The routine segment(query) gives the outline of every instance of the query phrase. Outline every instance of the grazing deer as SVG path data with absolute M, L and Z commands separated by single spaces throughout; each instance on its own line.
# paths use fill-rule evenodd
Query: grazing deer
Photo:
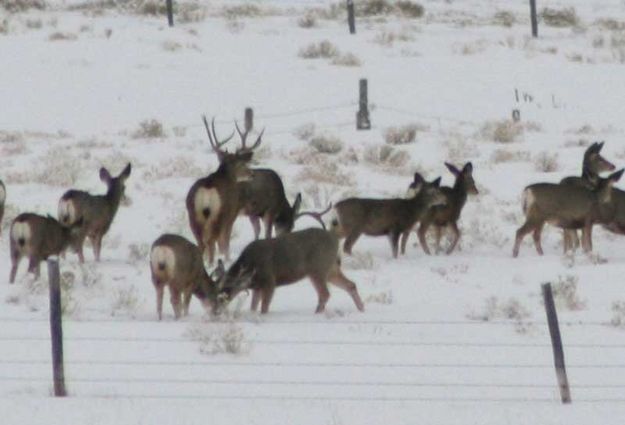
M 349 293 L 359 311 L 364 311 L 364 305 L 358 293 L 356 285 L 343 274 L 340 267 L 339 246 L 338 238 L 334 232 L 316 228 L 310 228 L 305 230 L 284 234 L 273 239 L 256 240 L 247 245 L 238 258 L 219 282 L 218 309 L 228 303 L 240 292 L 248 289 L 252 290 L 251 310 L 256 311 L 260 301 L 262 314 L 267 313 L 276 287 L 294 283 L 306 277 L 310 278 L 318 294 L 318 303 L 315 312 L 322 313 L 330 296 L 327 285 L 328 281 Z
M 110 173 L 106 168 L 102 167 L 99 172 L 100 178 L 107 186 L 107 192 L 103 195 L 93 195 L 87 192 L 72 189 L 64 193 L 59 202 L 58 209 L 58 218 L 63 225 L 68 226 L 80 219 L 84 221 L 82 228 L 82 233 L 76 242 L 75 249 L 79 257 L 80 263 L 84 262 L 83 246 L 84 240 L 88 237 L 92 244 L 96 261 L 100 261 L 102 239 L 109 230 L 125 192 L 125 183 L 131 172 L 131 166 L 130 162 L 117 177 L 112 177 Z
M 523 195 L 523 210 L 526 218 L 524 224 L 517 230 L 513 253 L 514 258 L 518 256 L 520 245 L 525 235 L 532 232 L 535 246 L 539 255 L 543 255 L 543 250 L 541 244 L 541 233 L 545 222 L 564 229 L 573 229 L 582 228 L 582 246 L 585 252 L 592 252 L 592 225 L 597 222 L 605 222 L 610 220 L 608 211 L 614 211 L 612 185 L 620 179 L 625 170 L 620 170 L 604 179 L 600 179 L 597 187 L 591 190 L 582 186 L 544 183 L 533 184 L 525 188 Z
M 20 259 L 25 256 L 29 257 L 28 271 L 34 273 L 37 279 L 40 275 L 40 262 L 54 255 L 58 255 L 70 246 L 72 246 L 82 233 L 83 219 L 79 219 L 68 227 L 64 226 L 51 216 L 46 217 L 31 213 L 22 213 L 15 218 L 11 225 L 10 232 L 10 252 L 12 265 L 9 282 L 14 283 Z
M 335 217 L 332 221 L 332 225 L 339 236 L 346 238 L 343 247 L 344 252 L 351 255 L 352 249 L 361 234 L 372 236 L 387 236 L 390 240 L 393 256 L 397 259 L 399 240 L 400 236 L 407 239 L 407 234 L 428 209 L 434 206 L 443 204 L 446 200 L 445 196 L 440 192 L 440 178 L 428 183 L 416 172 L 415 179 L 418 183 L 418 190 L 414 197 L 407 199 L 403 198 L 381 199 L 357 198 L 348 198 L 337 203 L 335 207 Z M 405 252 L 405 241 L 403 240 L 402 254 Z
M 287 201 L 282 181 L 277 173 L 270 169 L 251 169 L 252 175 L 250 180 L 238 183 L 240 196 L 241 213 L 249 217 L 254 230 L 255 239 L 259 239 L 260 231 L 260 222 L 262 218 L 265 229 L 265 238 L 270 239 L 272 235 L 272 231 L 274 227 L 277 236 L 286 233 L 291 232 L 297 219 L 302 216 L 308 215 L 313 217 L 323 225 L 321 218 L 330 208 L 322 212 L 300 212 L 301 202 L 301 194 L 297 195 L 292 205 Z
M 583 156 L 582 171 L 581 176 L 571 176 L 563 178 L 560 182 L 561 184 L 580 185 L 592 190 L 599 182 L 600 177 L 599 174 L 603 172 L 613 171 L 616 167 L 602 156 L 600 152 L 605 142 L 595 142 L 587 148 Z M 570 249 L 576 249 L 579 245 L 579 239 L 577 235 L 577 231 L 572 229 L 564 229 L 563 247 L 565 253 Z
M 0 179 L 0 236 L 2 233 L 2 221 L 4 213 L 6 197 L 6 189 L 2 181 Z
M 441 187 L 441 191 L 446 199 L 443 205 L 432 206 L 424 215 L 421 221 L 418 231 L 419 240 L 422 247 L 426 254 L 430 255 L 431 253 L 426 240 L 426 235 L 427 231 L 431 225 L 435 225 L 436 237 L 436 252 L 439 252 L 441 235 L 443 228 L 450 227 L 453 234 L 453 239 L 445 254 L 451 254 L 459 241 L 461 235 L 457 223 L 467 199 L 468 194 L 479 194 L 472 175 L 473 167 L 471 162 L 467 162 L 461 170 L 449 163 L 444 164 L 455 177 L 455 182 L 453 187 Z
M 203 262 L 202 253 L 197 246 L 181 236 L 173 234 L 163 234 L 152 244 L 150 256 L 150 265 L 152 280 L 157 296 L 157 309 L 158 319 L 162 320 L 163 295 L 165 286 L 169 287 L 170 297 L 176 320 L 182 315 L 188 315 L 189 306 L 192 294 L 196 296 L 206 308 L 212 307 L 216 299 L 216 284 L 206 271 Z M 181 307 L 181 294 L 183 298 L 183 302 Z
M 217 170 L 208 176 L 198 180 L 191 186 L 186 198 L 186 205 L 191 229 L 198 243 L 199 249 L 203 253 L 207 250 L 210 264 L 214 263 L 215 249 L 215 244 L 217 244 L 221 253 L 229 260 L 229 247 L 232 228 L 240 209 L 240 191 L 237 182 L 249 179 L 251 174 L 248 165 L 253 155 L 253 150 L 261 144 L 262 131 L 253 146 L 249 148 L 244 145 L 234 153 L 230 153 L 220 148 L 233 137 L 234 133 L 221 142 L 217 136 L 213 118 L 210 129 L 206 117 L 203 118 L 210 143 L 213 151 L 217 154 L 220 164 Z

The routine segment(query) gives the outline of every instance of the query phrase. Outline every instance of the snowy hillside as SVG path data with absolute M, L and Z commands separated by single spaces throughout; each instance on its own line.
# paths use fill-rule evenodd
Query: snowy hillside
M 580 174 L 583 152 L 591 142 L 605 140 L 602 154 L 619 168 L 625 166 L 623 103 L 625 96 L 625 5 L 621 0 L 537 2 L 541 13 L 546 6 L 560 13 L 541 17 L 538 40 L 531 38 L 528 1 L 423 1 L 424 15 L 415 17 L 408 1 L 373 14 L 366 6 L 396 2 L 354 1 L 371 15 L 357 17 L 357 34 L 349 35 L 343 4 L 318 0 L 179 3 L 175 27 L 168 28 L 165 16 L 150 13 L 165 2 L 47 0 L 45 9 L 16 10 L 28 0 L 0 2 L 0 51 L 3 57 L 0 84 L 0 178 L 6 186 L 7 204 L 0 237 L 0 408 L 7 424 L 129 423 L 326 424 L 468 424 L 617 424 L 625 410 L 625 346 L 624 239 L 595 226 L 593 255 L 562 255 L 562 231 L 547 225 L 543 234 L 544 257 L 538 256 L 528 235 L 516 260 L 511 257 L 515 230 L 522 224 L 521 193 L 526 184 Z M 184 200 L 193 182 L 215 170 L 218 162 L 207 141 L 201 116 L 215 117 L 218 135 L 227 136 L 248 106 L 255 110 L 254 133 L 266 128 L 254 166 L 272 168 L 282 176 L 290 202 L 301 192 L 304 210 L 318 210 L 349 196 L 403 197 L 415 171 L 451 186 L 454 179 L 442 163 L 472 164 L 479 194 L 469 197 L 459 223 L 462 233 L 459 249 L 450 255 L 426 256 L 412 233 L 406 255 L 393 260 L 387 239 L 362 236 L 343 261 L 345 274 L 357 284 L 367 310 L 359 313 L 345 292 L 333 289 L 326 314 L 315 315 L 316 293 L 308 281 L 277 289 L 268 316 L 249 313 L 250 296 L 241 295 L 225 318 L 214 321 L 192 300 L 190 315 L 176 322 L 166 295 L 163 321 L 158 323 L 148 261 L 149 247 L 161 233 L 174 232 L 192 240 Z M 102 262 L 95 263 L 90 245 L 85 248 L 86 264 L 80 265 L 72 252 L 60 263 L 64 293 L 66 377 L 70 398 L 52 399 L 46 278 L 35 281 L 22 261 L 15 284 L 9 285 L 9 225 L 21 211 L 56 215 L 58 199 L 69 187 L 103 194 L 98 172 L 102 165 L 117 175 L 129 161 L 133 165 L 126 189 L 129 201 L 122 205 L 103 245 Z M 561 406 L 540 288 L 545 281 L 554 284 L 573 401 L 571 406 Z M 359 79 L 368 79 L 372 130 L 356 131 Z M 241 216 L 235 224 L 231 250 L 234 258 L 253 238 L 252 226 Z M 296 229 L 318 225 L 311 218 L 301 218 Z M 412 134 L 408 144 L 394 144 L 395 136 Z M 521 122 L 511 123 L 512 110 L 520 110 Z

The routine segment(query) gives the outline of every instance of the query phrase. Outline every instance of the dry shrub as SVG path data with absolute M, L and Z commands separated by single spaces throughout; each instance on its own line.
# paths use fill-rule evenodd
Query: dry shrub
M 317 152 L 327 154 L 336 154 L 340 152 L 343 148 L 344 144 L 342 140 L 337 137 L 333 135 L 314 135 L 310 140 L 308 145 L 314 148 Z
M 500 143 L 510 143 L 518 141 L 523 132 L 523 124 L 509 120 L 500 120 L 498 121 L 494 121 L 486 122 L 482 127 L 480 131 L 481 137 L 487 139 Z
M 447 136 L 448 138 L 443 143 L 448 147 L 447 158 L 449 162 L 456 163 L 464 163 L 470 158 L 475 158 L 479 157 L 480 153 L 475 143 L 473 143 L 464 136 L 457 133 L 452 133 Z
M 237 4 L 239 5 L 225 6 L 223 7 L 221 13 L 223 17 L 230 20 L 234 20 L 244 18 L 252 18 L 261 17 L 267 15 L 268 11 L 264 10 L 256 4 Z
M 165 137 L 165 132 L 164 132 L 162 123 L 155 119 L 151 119 L 142 121 L 139 125 L 139 129 L 132 133 L 132 137 L 136 139 L 145 138 L 161 138 Z
M 325 8 L 316 7 L 314 8 L 308 9 L 306 13 L 314 16 L 320 19 L 329 20 L 334 20 L 343 19 L 346 14 L 346 6 L 342 3 L 334 3 Z
M 526 162 L 531 160 L 530 152 L 526 151 L 512 151 L 504 149 L 497 149 L 492 153 L 491 157 L 491 161 L 494 163 L 519 162 Z
M 382 292 L 375 294 L 369 294 L 364 300 L 365 303 L 374 303 L 378 304 L 389 305 L 393 303 L 393 294 L 391 290 L 387 290 L 389 291 Z
M 552 289 L 554 301 L 559 308 L 564 308 L 570 310 L 581 310 L 585 308 L 586 302 L 580 299 L 577 290 L 578 277 L 573 275 L 568 275 L 564 276 L 558 276 L 558 280 L 552 285 Z
M 395 3 L 395 6 L 399 14 L 404 17 L 411 18 L 421 18 L 424 14 L 424 7 L 420 4 L 407 0 L 400 0 Z
M 574 8 L 570 7 L 568 8 L 559 9 L 549 8 L 545 8 L 541 11 L 540 16 L 546 25 L 554 27 L 573 27 L 578 26 L 580 22 L 578 17 Z
M 501 25 L 499 26 L 509 27 L 513 26 L 516 22 L 516 17 L 512 12 L 508 11 L 499 11 L 494 14 L 492 21 L 496 25 Z
M 413 143 L 417 140 L 416 139 L 417 131 L 419 127 L 415 124 L 411 124 L 400 127 L 390 127 L 385 130 L 384 135 L 384 139 L 387 144 L 394 145 L 401 145 Z
M 176 16 L 180 23 L 191 23 L 204 21 L 207 15 L 206 6 L 202 4 L 193 2 L 194 3 L 178 3 L 178 8 Z
M 317 25 L 317 18 L 315 14 L 309 11 L 302 16 L 298 19 L 297 23 L 300 28 L 307 28 L 305 29 L 316 27 Z
M 330 59 L 335 58 L 339 55 L 339 51 L 337 47 L 328 40 L 325 40 L 317 43 L 313 43 L 309 45 L 304 48 L 300 49 L 298 56 L 305 59 L 316 59 L 321 58 Z
M 324 183 L 345 186 L 354 186 L 354 181 L 351 173 L 344 172 L 337 163 L 324 159 L 322 160 L 313 161 L 313 164 L 306 166 L 298 173 L 297 178 L 299 180 L 311 180 L 317 183 Z
M 74 41 L 78 39 L 77 35 L 72 33 L 62 32 L 55 32 L 49 35 L 49 41 Z
M 482 312 L 471 312 L 466 315 L 467 318 L 471 320 L 484 321 L 486 322 L 501 319 L 513 320 L 515 327 L 515 331 L 519 333 L 527 333 L 531 326 L 530 324 L 523 322 L 530 317 L 530 313 L 517 299 L 511 298 L 505 303 L 500 302 L 496 296 L 487 298 Z
M 390 31 L 383 31 L 379 33 L 374 37 L 373 41 L 378 44 L 386 46 L 392 46 L 396 41 L 403 42 L 413 41 L 414 39 L 413 35 L 406 28 L 398 32 Z
M 316 132 L 316 127 L 314 123 L 308 123 L 302 125 L 295 129 L 293 133 L 297 138 L 301 140 L 308 141 L 312 139 Z
M 549 173 L 557 171 L 559 167 L 558 158 L 558 154 L 556 153 L 551 154 L 544 151 L 537 154 L 534 159 L 535 170 L 539 172 Z
M 355 2 L 355 12 L 356 16 L 365 17 L 369 16 L 386 15 L 391 14 L 394 10 L 392 3 L 387 0 L 363 0 Z
M 4 0 L 0 3 L 0 7 L 11 13 L 15 13 L 24 12 L 31 9 L 43 10 L 47 8 L 47 3 L 43 0 Z
M 342 53 L 338 56 L 334 57 L 331 62 L 331 64 L 339 66 L 356 67 L 361 66 L 362 62 L 358 57 L 353 54 L 348 52 L 349 53 Z
M 166 40 L 161 43 L 161 45 L 162 49 L 166 51 L 173 52 L 182 49 L 183 45 L 178 42 L 170 40 Z
M 111 312 L 111 316 L 115 316 L 121 313 L 132 316 L 136 313 L 139 303 L 139 299 L 136 288 L 133 286 L 125 288 L 117 288 L 112 291 Z
M 611 31 L 621 31 L 625 30 L 625 22 L 616 20 L 612 18 L 601 18 L 595 21 L 595 25 L 602 27 L 604 29 Z
M 392 168 L 404 167 L 410 161 L 410 154 L 404 150 L 400 150 L 388 145 L 373 145 L 366 148 L 363 156 L 365 161 L 373 165 Z
M 156 165 L 150 166 L 148 170 L 144 171 L 143 177 L 146 181 L 153 180 L 158 180 L 170 178 L 192 178 L 203 175 L 205 171 L 193 165 L 188 158 L 181 156 L 177 156 L 173 158 L 171 157 L 161 161 Z

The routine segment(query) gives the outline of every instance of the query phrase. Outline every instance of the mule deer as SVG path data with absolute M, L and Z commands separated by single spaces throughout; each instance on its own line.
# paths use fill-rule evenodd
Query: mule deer
M 198 180 L 191 186 L 186 198 L 186 205 L 191 229 L 198 243 L 199 249 L 203 253 L 208 249 L 208 258 L 211 265 L 214 261 L 215 251 L 215 243 L 219 246 L 220 253 L 229 259 L 229 245 L 233 225 L 240 208 L 240 192 L 237 181 L 249 179 L 251 175 L 248 164 L 252 157 L 253 151 L 261 142 L 262 132 L 251 149 L 244 146 L 233 154 L 221 149 L 232 138 L 234 133 L 221 142 L 217 136 L 213 118 L 210 129 L 206 117 L 203 118 L 210 143 L 213 151 L 217 154 L 220 164 L 217 170 L 208 176 Z
M 14 283 L 20 259 L 25 256 L 29 257 L 28 271 L 34 273 L 37 279 L 40 275 L 40 262 L 51 256 L 60 254 L 77 240 L 82 233 L 83 219 L 79 219 L 70 226 L 64 226 L 51 216 L 46 217 L 31 213 L 22 213 L 13 220 L 10 230 L 10 251 L 12 267 L 11 268 L 9 282 Z
M 2 221 L 4 213 L 6 197 L 6 189 L 2 181 L 0 179 L 0 236 L 2 233 Z
M 590 252 L 592 248 L 592 225 L 596 222 L 607 220 L 604 214 L 613 208 L 612 185 L 621 178 L 624 170 L 620 170 L 604 179 L 600 179 L 597 187 L 591 190 L 581 186 L 544 183 L 533 184 L 525 188 L 523 195 L 523 210 L 526 218 L 524 224 L 517 230 L 513 254 L 514 258 L 518 256 L 521 242 L 525 235 L 532 232 L 535 246 L 539 255 L 543 255 L 543 250 L 541 244 L 541 233 L 545 222 L 566 229 L 573 229 L 582 228 L 582 246 L 585 252 Z
M 426 235 L 427 231 L 431 225 L 435 225 L 435 230 L 436 252 L 439 252 L 441 235 L 443 228 L 450 227 L 453 234 L 453 238 L 445 254 L 451 254 L 455 248 L 460 238 L 461 234 L 457 223 L 467 199 L 468 194 L 477 194 L 479 193 L 472 175 L 473 167 L 471 162 L 467 162 L 461 170 L 449 163 L 444 164 L 455 177 L 455 182 L 453 187 L 441 187 L 441 191 L 445 197 L 445 201 L 443 205 L 434 206 L 427 211 L 422 218 L 418 232 L 419 241 L 426 254 L 430 255 L 431 253 L 426 240 Z
M 595 142 L 586 149 L 583 157 L 582 168 L 582 172 L 581 176 L 571 176 L 563 178 L 560 182 L 562 184 L 580 185 L 592 190 L 599 184 L 600 173 L 615 170 L 615 166 L 604 158 L 600 153 L 601 149 L 603 148 L 604 142 Z M 577 235 L 577 231 L 572 229 L 564 229 L 563 246 L 565 254 L 570 249 L 576 249 L 579 245 L 579 239 Z
M 402 198 L 382 199 L 358 198 L 348 198 L 337 203 L 335 207 L 335 217 L 332 221 L 332 225 L 339 236 L 346 238 L 343 247 L 344 252 L 351 255 L 352 249 L 361 234 L 372 236 L 387 236 L 390 241 L 393 257 L 397 259 L 398 253 L 399 237 L 409 233 L 415 224 L 430 207 L 443 204 L 446 200 L 439 187 L 440 178 L 428 183 L 417 172 L 414 179 L 419 181 L 419 189 L 414 197 L 409 199 Z M 402 243 L 405 247 L 405 240 Z
M 107 186 L 107 192 L 103 195 L 93 195 L 85 191 L 69 190 L 61 197 L 58 207 L 58 216 L 61 223 L 67 227 L 79 219 L 83 219 L 82 233 L 76 242 L 75 249 L 79 257 L 80 263 L 84 262 L 83 246 L 84 240 L 88 237 L 92 244 L 96 261 L 100 261 L 102 239 L 109 230 L 125 192 L 125 183 L 131 172 L 131 165 L 129 162 L 117 177 L 113 177 L 107 169 L 103 167 L 99 171 L 100 178 Z
M 318 294 L 318 302 L 315 312 L 322 313 L 330 296 L 327 285 L 328 281 L 349 293 L 359 311 L 364 311 L 364 305 L 358 293 L 356 285 L 343 274 L 340 267 L 340 258 L 338 253 L 339 243 L 337 236 L 333 232 L 315 228 L 310 228 L 305 230 L 285 234 L 273 239 L 256 240 L 247 245 L 238 258 L 225 274 L 219 283 L 218 308 L 222 307 L 229 302 L 240 292 L 247 289 L 252 290 L 251 310 L 256 311 L 260 302 L 262 315 L 267 313 L 276 287 L 294 283 L 306 277 L 310 278 Z
M 202 253 L 197 246 L 181 236 L 173 234 L 162 234 L 152 245 L 150 255 L 150 265 L 152 282 L 156 290 L 157 298 L 157 309 L 158 319 L 162 320 L 163 295 L 165 286 L 169 286 L 170 298 L 176 320 L 182 315 L 188 315 L 189 306 L 192 294 L 196 296 L 203 304 L 205 308 L 213 307 L 216 299 L 216 284 L 206 271 L 203 262 Z M 181 307 L 181 294 L 183 298 L 183 302 Z

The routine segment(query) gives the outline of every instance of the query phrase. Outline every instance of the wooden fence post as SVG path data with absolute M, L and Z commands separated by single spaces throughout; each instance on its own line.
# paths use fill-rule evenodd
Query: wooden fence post
M 368 86 L 367 79 L 360 79 L 359 84 L 359 110 L 356 117 L 357 119 L 357 130 L 369 130 L 371 127 L 371 125 L 368 107 Z
M 250 132 L 252 130 L 253 126 L 254 115 L 253 110 L 251 107 L 246 107 L 244 113 L 244 120 L 245 130 L 246 132 Z
M 538 35 L 538 26 L 537 15 L 536 4 L 536 0 L 529 0 L 530 2 L 531 25 L 532 29 L 532 35 L 535 39 Z
M 63 349 L 62 320 L 60 276 L 58 257 L 50 257 L 47 261 L 49 285 L 50 309 L 50 321 L 51 337 L 54 385 L 54 393 L 56 397 L 63 397 L 67 395 L 64 376 Z
M 519 122 L 521 118 L 520 111 L 519 109 L 513 109 L 512 112 L 512 118 L 513 122 Z
M 347 0 L 347 4 L 348 22 L 350 34 L 355 34 L 356 31 L 355 26 L 355 13 L 354 4 L 353 0 Z
M 173 11 L 173 0 L 166 0 L 166 6 L 167 10 L 168 22 L 169 26 L 172 27 L 174 26 Z
M 571 403 L 570 389 L 566 373 L 563 350 L 557 315 L 550 282 L 542 284 L 542 292 L 553 349 L 556 374 L 560 391 L 562 403 L 567 404 Z

